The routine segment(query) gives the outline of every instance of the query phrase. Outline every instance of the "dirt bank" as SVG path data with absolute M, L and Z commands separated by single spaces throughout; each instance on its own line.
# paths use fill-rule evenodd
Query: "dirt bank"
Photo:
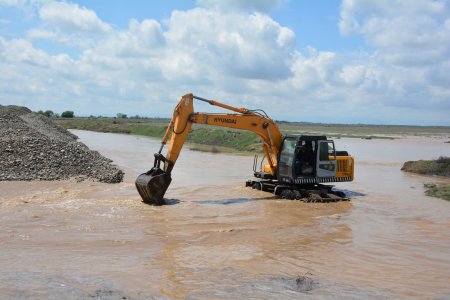
M 419 174 L 430 175 L 434 175 L 450 177 L 450 157 L 440 157 L 435 160 L 427 160 L 409 161 L 405 162 L 401 169 L 402 171 L 411 172 Z
M 401 170 L 407 172 L 415 173 L 423 175 L 428 175 L 450 177 L 450 157 L 439 157 L 438 159 L 432 160 L 427 160 L 409 161 L 405 162 Z M 450 201 L 450 184 L 425 184 L 424 186 L 426 189 L 425 194 L 429 196 L 440 198 Z
M 32 112 L 27 108 L 16 106 L 0 106 L 0 181 L 25 180 L 60 180 L 75 177 L 79 180 L 90 178 L 103 182 L 112 183 L 121 182 L 123 178 L 123 172 L 111 164 L 111 160 L 104 157 L 96 151 L 92 151 L 82 143 L 76 141 L 77 137 L 65 129 L 54 123 L 46 117 Z

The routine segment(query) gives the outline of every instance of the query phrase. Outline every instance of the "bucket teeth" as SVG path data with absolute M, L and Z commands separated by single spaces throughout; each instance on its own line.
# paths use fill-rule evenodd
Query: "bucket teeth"
M 170 173 L 165 172 L 159 168 L 155 167 L 148 171 L 138 176 L 135 182 L 136 187 L 140 195 L 144 202 L 149 204 L 156 205 L 165 205 L 164 195 L 167 189 L 171 182 L 171 177 Z

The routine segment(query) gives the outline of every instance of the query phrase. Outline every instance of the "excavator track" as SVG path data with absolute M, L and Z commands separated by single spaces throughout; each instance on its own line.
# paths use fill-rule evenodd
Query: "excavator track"
M 272 193 L 282 199 L 302 201 L 306 203 L 328 203 L 344 201 L 350 201 L 350 199 L 344 192 L 333 190 L 333 186 L 323 185 L 321 184 L 301 186 L 295 186 L 280 184 L 271 180 L 265 181 L 258 181 L 250 180 L 246 182 L 246 186 L 255 189 Z
M 316 193 L 303 193 L 298 190 L 294 190 L 286 189 L 278 196 L 283 199 L 296 200 L 302 201 L 306 203 L 326 203 L 344 201 L 349 201 L 350 199 L 340 192 Z

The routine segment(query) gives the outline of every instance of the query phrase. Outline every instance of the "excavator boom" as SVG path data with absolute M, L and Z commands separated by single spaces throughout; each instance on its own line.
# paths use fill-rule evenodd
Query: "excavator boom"
M 274 177 L 276 172 L 278 154 L 282 141 L 282 136 L 277 126 L 268 116 L 257 111 L 234 107 L 213 100 L 209 100 L 189 94 L 185 94 L 181 99 L 175 108 L 173 115 L 162 140 L 161 147 L 155 155 L 154 167 L 148 171 L 138 176 L 135 183 L 138 191 L 144 202 L 151 204 L 158 205 L 164 204 L 164 195 L 171 182 L 171 172 L 174 165 L 186 140 L 193 123 L 233 128 L 251 131 L 260 136 L 263 143 L 263 149 L 269 165 L 269 171 Z M 193 100 L 195 99 L 206 102 L 212 105 L 236 112 L 233 114 L 195 113 L 193 107 Z M 170 141 L 166 156 L 161 154 L 163 148 L 170 136 Z

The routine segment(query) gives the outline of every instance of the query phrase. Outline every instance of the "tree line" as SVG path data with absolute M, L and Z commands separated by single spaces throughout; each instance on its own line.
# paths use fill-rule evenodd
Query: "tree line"
M 38 113 L 39 114 L 43 115 L 50 118 L 73 118 L 75 117 L 75 113 L 73 111 L 69 110 L 65 111 L 60 114 L 56 113 L 51 110 L 39 110 Z M 115 119 L 148 119 L 148 117 L 145 117 L 137 115 L 129 117 L 127 114 L 122 113 L 118 113 L 114 118 Z M 98 116 L 90 115 L 89 118 L 105 118 L 102 116 Z
M 39 110 L 38 113 L 44 115 L 48 117 L 52 117 L 59 118 L 59 117 L 66 118 L 73 118 L 74 116 L 74 112 L 72 111 L 65 111 L 60 114 L 56 113 L 55 113 L 51 110 L 47 110 L 45 111 Z
M 38 113 L 42 115 L 46 116 L 50 118 L 74 118 L 75 116 L 73 111 L 65 111 L 60 114 L 56 113 L 55 114 L 52 110 L 48 110 L 42 111 L 44 110 L 39 110 Z M 129 118 L 134 119 L 147 119 L 147 117 L 144 117 L 137 115 L 129 117 L 128 118 L 127 114 L 121 113 L 117 113 L 115 118 L 120 119 L 125 119 Z M 96 116 L 91 115 L 90 118 L 97 118 Z M 98 118 L 103 118 L 102 117 L 102 116 L 98 116 Z

